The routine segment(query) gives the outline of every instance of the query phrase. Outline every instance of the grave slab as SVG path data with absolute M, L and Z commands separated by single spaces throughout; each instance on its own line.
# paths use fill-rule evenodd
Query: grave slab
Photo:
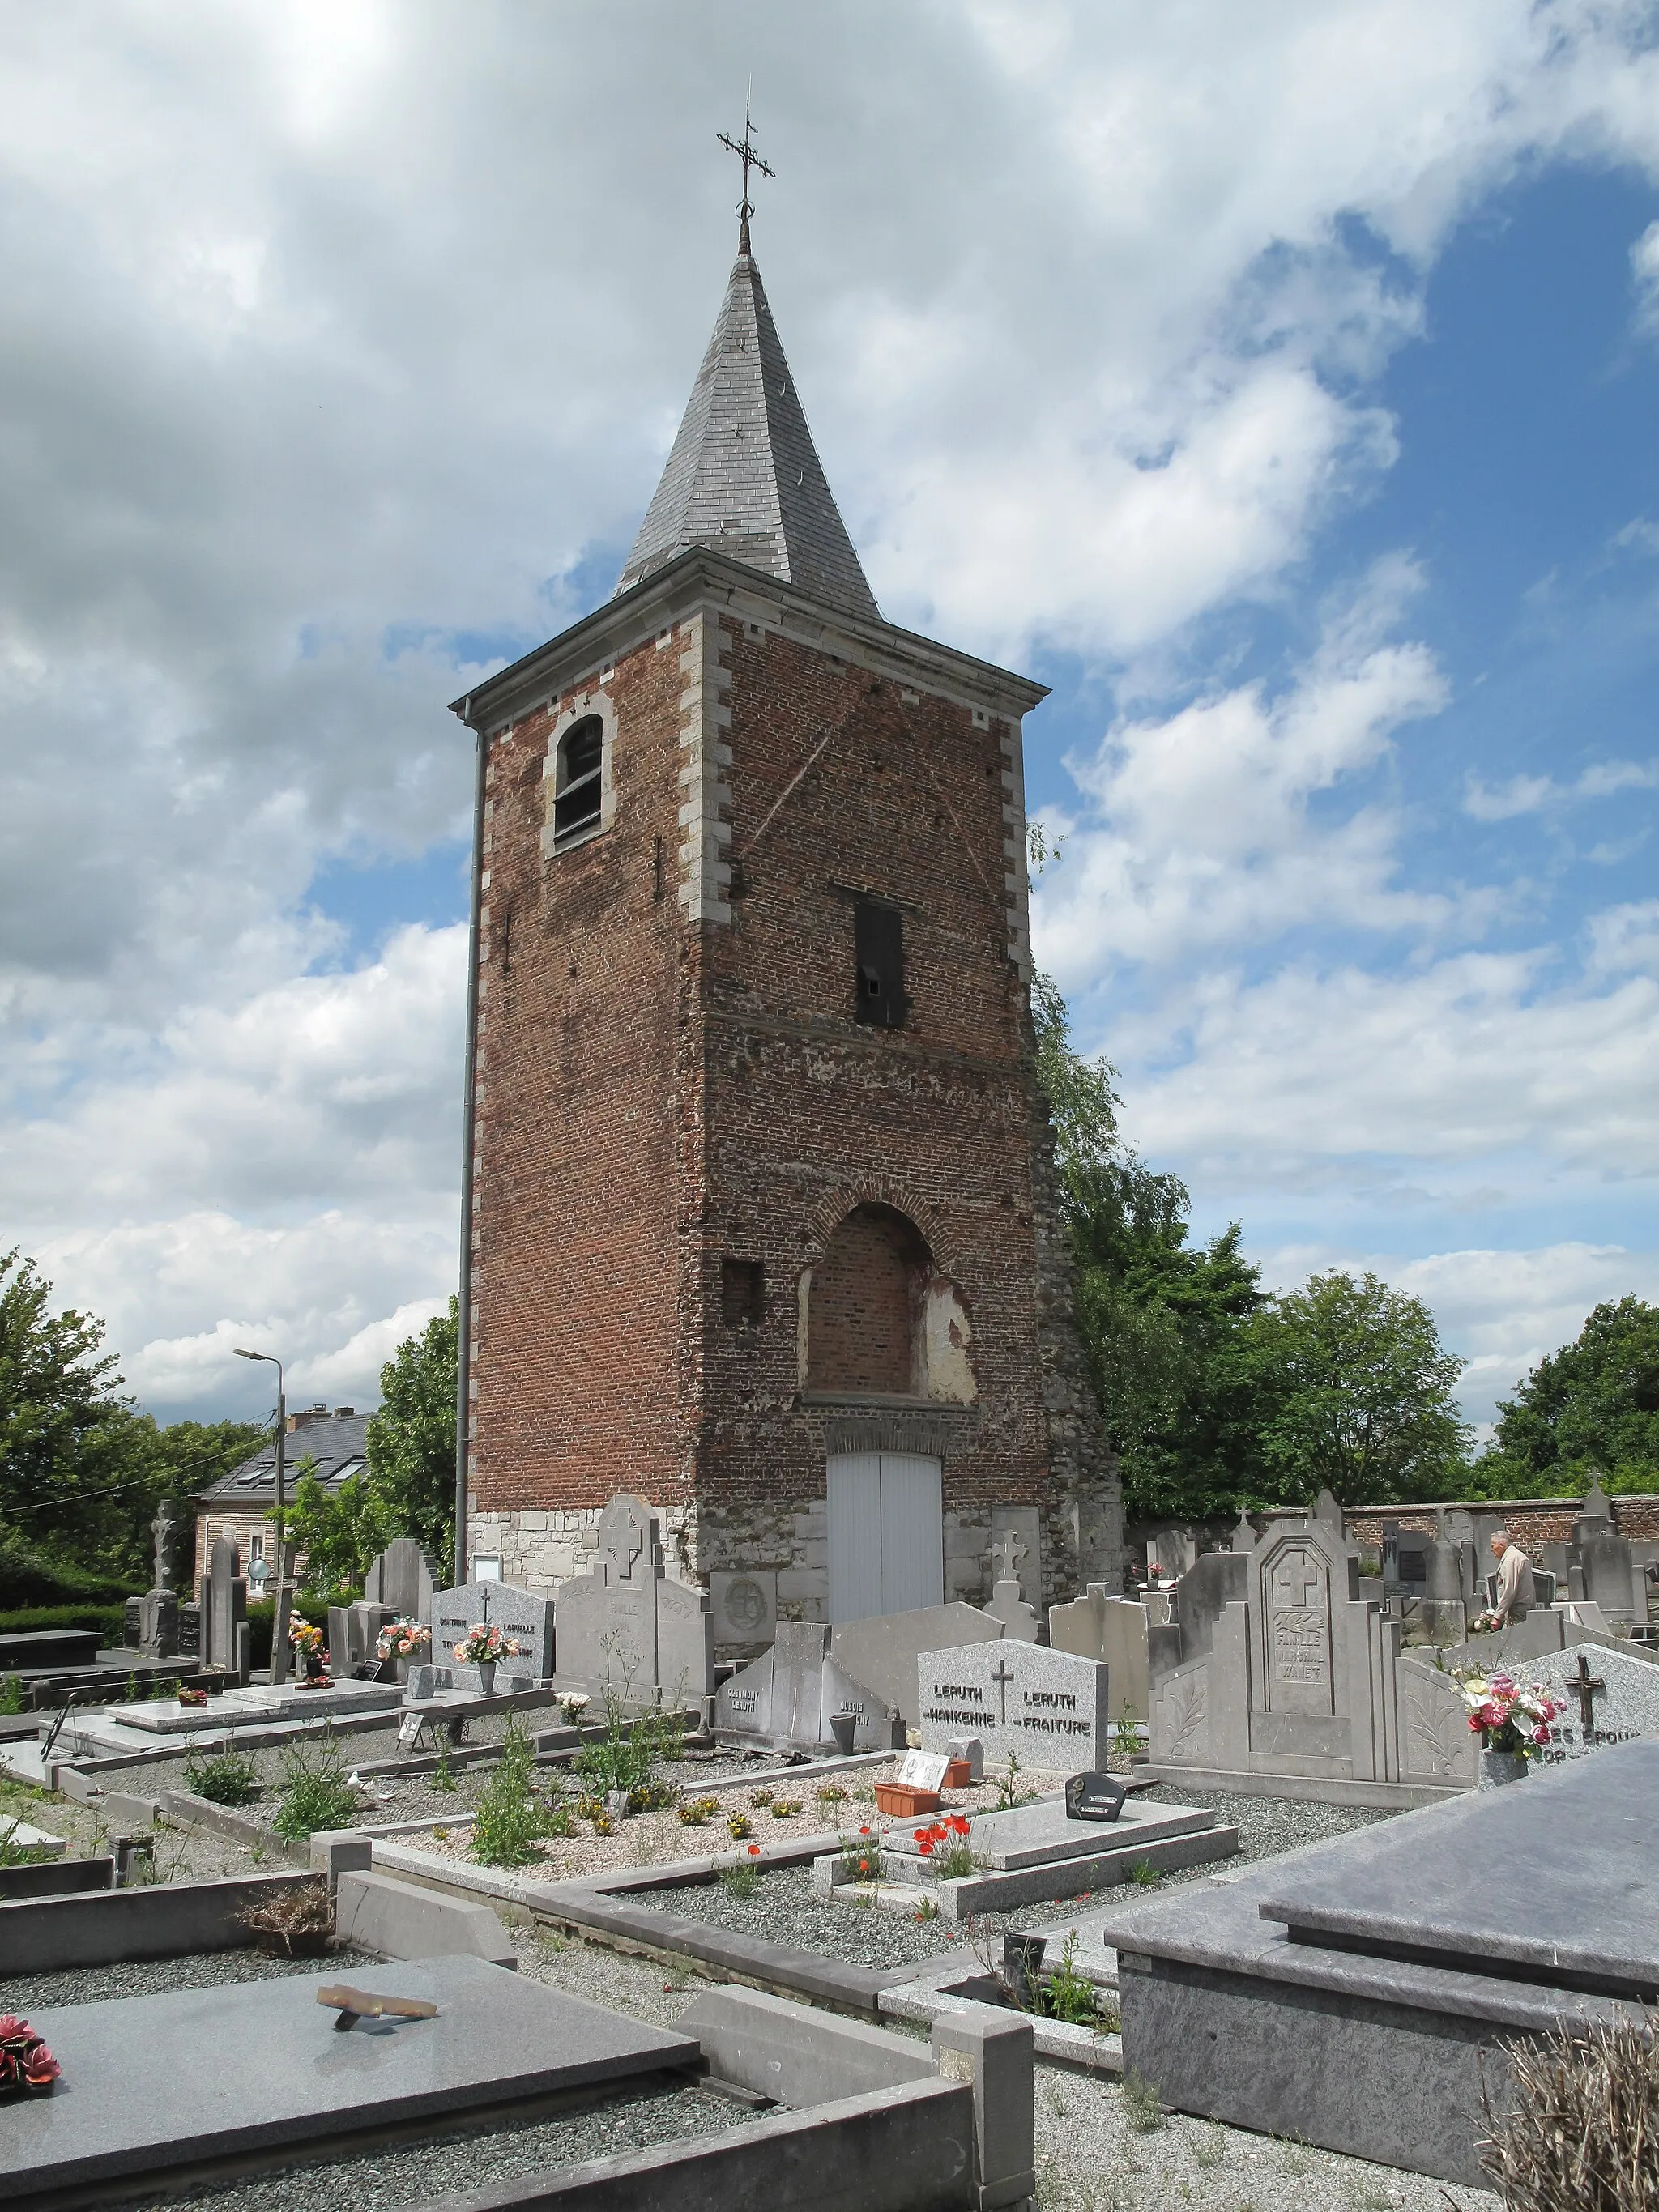
M 14 1817 L 0 1816 L 0 1846 L 44 1852 L 53 1857 L 61 1857 L 66 1850 L 65 1839 Z
M 969 1733 L 981 1737 L 988 1769 L 1015 1754 L 1026 1767 L 1066 1771 L 1103 1769 L 1109 1748 L 1108 1668 L 1097 1662 L 1031 1644 L 1006 1639 L 1001 1642 L 924 1652 L 917 1661 L 923 1748 L 945 1751 L 951 1739 Z
M 1117 1954 L 1126 2064 L 1156 2082 L 1170 2106 L 1453 2180 L 1478 2185 L 1482 2076 L 1500 2108 L 1507 2097 L 1505 2045 L 1556 2027 L 1643 2018 L 1632 1999 L 1659 1990 L 1659 1925 L 1650 1839 L 1659 1808 L 1659 1742 L 1630 1742 L 1502 1790 L 1460 1796 L 1219 1881 L 1107 1911 L 1092 1928 Z
M 361 2023 L 348 2033 L 335 2033 L 335 2014 L 315 2002 L 318 1987 L 341 1978 L 332 1973 L 46 2008 L 30 2020 L 61 2063 L 64 2075 L 52 2096 L 0 2106 L 0 2166 L 16 2210 L 112 2179 L 150 2184 L 212 2160 L 252 2157 L 276 2163 L 287 2147 L 340 2142 L 392 2123 L 439 2124 L 445 2117 L 696 2064 L 699 2045 L 464 1955 L 356 1969 L 351 1978 L 380 1993 L 428 1999 L 440 2008 L 433 2020 Z
M 337 1682 L 325 1689 L 304 1691 L 291 1684 L 223 1692 L 200 1707 L 180 1706 L 174 1699 L 137 1702 L 115 1709 L 120 1725 L 149 1735 L 185 1735 L 279 1719 L 309 1718 L 396 1710 L 404 1694 L 399 1686 Z
M 970 1816 L 969 1847 L 992 1870 L 1010 1871 L 1163 1840 L 1214 1826 L 1216 1815 L 1211 1809 L 1127 1800 L 1116 1821 L 1107 1823 L 1068 1820 L 1062 1796 L 1006 1811 L 981 1812 Z M 920 1847 L 911 1832 L 900 1828 L 883 1837 L 884 1849 L 920 1861 Z

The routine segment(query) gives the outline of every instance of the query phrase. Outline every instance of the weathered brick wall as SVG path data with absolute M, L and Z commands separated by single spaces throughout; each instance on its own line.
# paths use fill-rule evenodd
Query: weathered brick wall
M 1545 1542 L 1571 1542 L 1581 1502 L 1577 1498 L 1454 1502 L 1485 1523 L 1501 1524 L 1523 1551 Z M 1380 1553 L 1384 1522 L 1408 1530 L 1433 1534 L 1437 1528 L 1437 1510 L 1432 1504 L 1394 1508 L 1370 1507 L 1344 1510 L 1345 1527 L 1350 1541 Z M 1659 1539 L 1659 1497 L 1636 1495 L 1610 1498 L 1616 1532 L 1633 1540 Z
M 623 1489 L 674 1498 L 681 1462 L 673 1195 L 679 1127 L 675 1082 L 683 929 L 672 894 L 672 844 L 679 798 L 675 739 L 681 674 L 672 642 L 646 641 L 594 688 L 614 705 L 614 823 L 593 841 L 546 859 L 543 854 L 549 735 L 585 695 L 571 690 L 492 744 L 489 769 L 478 1092 L 474 1330 L 475 1499 L 480 1513 L 593 1507 Z
M 821 1618 L 826 1597 L 825 1454 L 868 1445 L 938 1451 L 944 1460 L 948 1594 L 988 1591 L 993 1504 L 1043 1510 L 1047 1597 L 1117 1568 L 1115 1480 L 1097 1463 L 1093 1411 L 1070 1325 L 1069 1269 L 1054 1210 L 1046 1116 L 1033 1089 L 1024 950 L 1023 807 L 1016 724 L 894 682 L 736 615 L 698 611 L 496 737 L 491 746 L 475 1223 L 474 1543 L 532 1582 L 561 1579 L 580 1561 L 593 1512 L 617 1490 L 640 1490 L 668 1508 L 680 1571 L 776 1565 L 783 1612 Z M 840 1348 L 826 1389 L 803 1389 L 809 1283 L 848 1212 L 890 1206 L 915 1224 L 927 1249 L 904 1294 L 915 1303 L 941 1285 L 939 1402 L 894 1407 L 891 1360 L 867 1364 L 861 1392 Z M 614 717 L 612 813 L 605 832 L 575 851 L 545 856 L 543 763 L 561 719 L 599 700 Z M 854 1024 L 854 911 L 860 893 L 902 910 L 910 1022 L 895 1031 Z M 877 1296 L 878 1273 L 854 1237 L 817 1301 L 826 1322 Z M 721 1304 L 722 1261 L 758 1263 L 764 1290 L 758 1319 L 729 1319 Z
M 919 1293 L 918 1273 L 895 1233 L 895 1218 L 870 1206 L 860 1206 L 844 1219 L 830 1237 L 823 1261 L 813 1273 L 810 1294 L 808 1388 L 816 1391 L 847 1389 L 905 1395 L 911 1388 Z M 790 1285 L 780 1283 L 775 1293 L 788 1303 Z

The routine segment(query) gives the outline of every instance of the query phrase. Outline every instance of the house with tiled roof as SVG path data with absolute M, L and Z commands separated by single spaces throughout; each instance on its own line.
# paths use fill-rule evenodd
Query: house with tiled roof
M 276 1502 L 276 1458 L 274 1433 L 252 1455 L 198 1495 L 195 1578 L 204 1576 L 212 1543 L 222 1534 L 229 1534 L 238 1545 L 245 1573 L 260 1558 L 274 1565 L 274 1531 L 267 1516 Z M 318 1480 L 330 1493 L 337 1492 L 347 1480 L 367 1470 L 367 1415 L 359 1415 L 353 1407 L 318 1405 L 289 1414 L 284 1449 L 287 1494 L 292 1499 L 301 1461 L 313 1459 Z

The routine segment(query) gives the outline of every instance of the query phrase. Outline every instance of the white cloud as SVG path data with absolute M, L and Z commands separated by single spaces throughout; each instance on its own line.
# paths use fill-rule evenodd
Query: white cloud
M 1382 641 L 1417 581 L 1408 563 L 1382 562 L 1357 600 L 1330 611 L 1322 647 L 1276 696 L 1260 681 L 1198 700 L 1162 720 L 1120 720 L 1092 761 L 1071 763 L 1087 809 L 1069 828 L 1064 868 L 1041 887 L 1033 908 L 1036 949 L 1064 983 L 1094 975 L 1120 961 L 1173 962 L 1224 948 L 1229 954 L 1302 925 L 1347 923 L 1371 929 L 1435 928 L 1452 919 L 1455 903 L 1443 894 L 1407 893 L 1396 886 L 1401 811 L 1372 781 L 1401 725 L 1437 711 L 1446 691 L 1431 655 L 1422 646 Z M 1315 803 L 1336 793 L 1347 803 L 1334 818 Z
M 1569 784 L 1547 776 L 1516 775 L 1501 785 L 1488 786 L 1472 772 L 1466 776 L 1464 811 L 1477 821 L 1496 822 L 1547 810 L 1560 809 L 1574 802 L 1606 799 L 1628 791 L 1659 789 L 1659 760 L 1644 763 L 1613 760 L 1591 764 Z
M 733 185 L 712 138 L 750 70 L 780 182 L 766 190 L 759 252 L 828 466 L 890 613 L 973 649 L 1013 653 L 1042 634 L 1101 664 L 1182 669 L 1194 623 L 1243 598 L 1284 599 L 1320 525 L 1379 480 L 1396 447 L 1370 379 L 1422 325 L 1422 283 L 1450 228 L 1498 182 L 1561 154 L 1652 165 L 1659 150 L 1659 68 L 1638 7 L 1479 0 L 1277 0 L 1277 4 L 784 10 L 744 0 L 707 22 L 660 0 L 611 11 L 387 1 L 61 0 L 0 27 L 0 254 L 9 322 L 0 368 L 0 503 L 25 521 L 0 548 L 0 1210 L 73 1296 L 101 1307 L 147 1391 L 219 1404 L 225 1329 L 264 1327 L 293 1348 L 298 1386 L 364 1394 L 385 1334 L 452 1279 L 459 949 L 443 932 L 405 932 L 353 973 L 345 934 L 306 905 L 319 863 L 418 855 L 461 825 L 469 750 L 442 704 L 500 653 L 555 631 L 598 589 L 648 495 L 707 336 L 731 243 Z M 1305 926 L 1435 934 L 1477 925 L 1492 903 L 1455 888 L 1406 889 L 1389 749 L 1443 695 L 1431 656 L 1395 635 L 1407 567 L 1395 563 L 1290 684 L 1214 684 L 1176 707 L 1146 683 L 1090 769 L 1085 817 L 1043 914 L 1051 957 L 1080 982 L 1109 963 L 1222 957 Z
M 1649 333 L 1659 329 L 1659 221 L 1650 224 L 1632 246 L 1631 258 L 1638 326 Z

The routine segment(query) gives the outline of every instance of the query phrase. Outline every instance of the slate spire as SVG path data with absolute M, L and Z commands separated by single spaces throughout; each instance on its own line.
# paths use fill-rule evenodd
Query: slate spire
M 747 223 L 709 345 L 667 463 L 616 588 L 623 592 L 690 545 L 706 546 L 856 613 L 879 620 L 879 612 L 825 478 L 748 242 Z

